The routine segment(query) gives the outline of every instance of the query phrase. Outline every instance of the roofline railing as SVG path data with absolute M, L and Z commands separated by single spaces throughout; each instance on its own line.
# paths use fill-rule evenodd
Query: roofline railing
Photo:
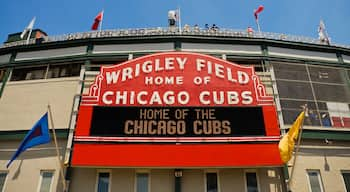
M 250 32 L 250 33 L 245 30 L 229 29 L 222 28 L 218 29 L 205 29 L 193 27 L 184 28 L 180 31 L 179 28 L 171 27 L 157 27 L 155 28 L 145 28 L 123 29 L 119 29 L 96 31 L 80 32 L 54 36 L 48 36 L 44 37 L 40 43 L 44 43 L 66 41 L 84 39 L 102 38 L 115 37 L 135 37 L 140 36 L 144 37 L 151 36 L 170 35 L 179 36 L 197 36 L 220 37 L 239 37 L 248 38 L 277 40 L 321 45 L 326 45 L 328 43 L 322 42 L 318 39 L 308 37 L 292 35 L 278 33 L 266 32 Z M 17 41 L 8 43 L 4 43 L 0 48 L 13 47 L 15 46 L 35 44 L 38 42 L 33 38 L 29 40 L 28 44 L 26 40 Z M 350 45 L 345 45 L 333 43 L 329 44 L 332 46 L 346 48 L 350 49 Z

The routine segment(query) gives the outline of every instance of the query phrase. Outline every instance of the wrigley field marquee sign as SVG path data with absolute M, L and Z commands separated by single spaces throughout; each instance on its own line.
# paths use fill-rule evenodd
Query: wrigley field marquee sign
M 96 78 L 95 84 L 91 87 L 89 95 L 83 98 L 83 103 L 93 103 L 101 106 L 229 106 L 233 107 L 242 106 L 255 106 L 266 102 L 271 104 L 272 98 L 265 95 L 265 88 L 260 82 L 258 77 L 255 73 L 253 67 L 247 67 L 236 65 L 227 61 L 204 55 L 179 52 L 157 54 L 143 57 L 117 65 L 109 67 L 102 67 L 100 74 Z
M 111 66 L 102 66 L 87 94 L 82 96 L 73 140 L 71 164 L 78 167 L 147 167 L 177 168 L 188 167 L 243 167 L 278 166 L 282 165 L 278 149 L 278 143 L 280 136 L 276 111 L 273 101 L 273 97 L 266 95 L 264 86 L 260 81 L 252 66 L 242 66 L 221 59 L 206 55 L 186 52 L 168 52 L 148 55 Z
M 83 95 L 79 115 L 77 131 L 75 141 L 139 142 L 210 142 L 249 141 L 257 137 L 261 140 L 270 139 L 266 121 L 266 106 L 273 106 L 273 98 L 265 94 L 265 88 L 261 83 L 253 67 L 242 66 L 220 59 L 206 55 L 183 52 L 171 52 L 150 55 L 131 60 L 114 66 L 102 67 L 94 82 L 91 86 L 88 95 Z

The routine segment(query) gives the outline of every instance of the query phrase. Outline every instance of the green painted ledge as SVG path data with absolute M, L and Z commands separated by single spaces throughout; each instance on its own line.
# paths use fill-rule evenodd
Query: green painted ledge
M 309 139 L 328 139 L 337 140 L 350 141 L 350 131 L 339 131 L 321 130 L 303 130 L 302 134 L 302 138 Z
M 19 140 L 23 139 L 28 132 L 30 130 L 19 130 L 15 131 L 0 131 L 0 141 L 3 140 Z M 69 130 L 67 129 L 55 129 L 57 138 L 64 139 L 68 138 L 68 134 Z M 50 130 L 51 136 L 53 135 L 52 130 Z

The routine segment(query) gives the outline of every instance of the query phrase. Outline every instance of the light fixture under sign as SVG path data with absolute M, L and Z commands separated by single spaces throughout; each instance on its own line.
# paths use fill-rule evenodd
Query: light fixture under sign
M 178 169 L 177 170 L 176 168 L 174 173 L 175 177 L 182 177 L 182 170 Z

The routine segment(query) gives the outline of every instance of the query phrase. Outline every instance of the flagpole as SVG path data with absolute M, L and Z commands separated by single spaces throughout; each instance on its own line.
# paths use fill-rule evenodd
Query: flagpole
M 26 44 L 29 44 L 30 37 L 32 32 L 32 29 L 30 29 L 30 31 L 26 41 Z
M 29 44 L 30 37 L 33 29 L 33 26 L 31 26 L 28 37 L 27 36 L 26 44 Z M 36 18 L 35 16 L 33 20 L 33 25 L 34 25 Z
M 259 35 L 261 35 L 261 30 L 258 18 L 258 14 L 264 10 L 264 6 L 260 5 L 257 9 L 254 10 L 254 15 L 256 20 L 257 28 L 258 26 Z
M 322 19 L 321 20 L 322 22 L 324 27 L 323 31 L 324 31 L 326 38 L 327 44 L 330 45 L 329 37 L 324 23 Z
M 62 162 L 60 158 L 60 155 L 58 147 L 57 139 L 55 130 L 53 121 L 51 109 L 50 105 L 48 105 L 48 109 L 50 122 L 52 127 L 53 136 L 55 145 L 57 158 L 59 163 L 60 167 L 59 166 L 61 177 L 62 177 L 63 191 L 66 191 L 66 184 L 65 177 L 63 171 L 63 166 Z
M 99 29 L 100 33 L 102 31 L 102 27 L 104 16 L 104 8 L 102 11 L 102 16 L 100 26 L 100 31 Z
M 289 186 L 293 183 L 290 181 L 292 181 L 294 173 L 295 167 L 296 162 L 300 147 L 301 140 L 302 136 L 304 121 L 305 118 L 304 118 L 301 124 L 300 128 L 300 132 L 298 136 L 298 139 L 295 152 L 294 157 L 294 158 L 292 166 L 291 174 L 288 181 L 288 186 Z M 307 107 L 305 104 L 304 109 L 304 116 L 307 111 Z
M 178 7 L 178 11 L 179 17 L 178 15 L 179 19 L 178 23 L 179 21 L 179 33 L 181 34 L 182 33 L 181 22 L 181 18 L 180 7 Z
M 259 23 L 258 19 L 256 19 L 256 22 L 258 29 L 259 34 L 261 34 L 260 24 Z

